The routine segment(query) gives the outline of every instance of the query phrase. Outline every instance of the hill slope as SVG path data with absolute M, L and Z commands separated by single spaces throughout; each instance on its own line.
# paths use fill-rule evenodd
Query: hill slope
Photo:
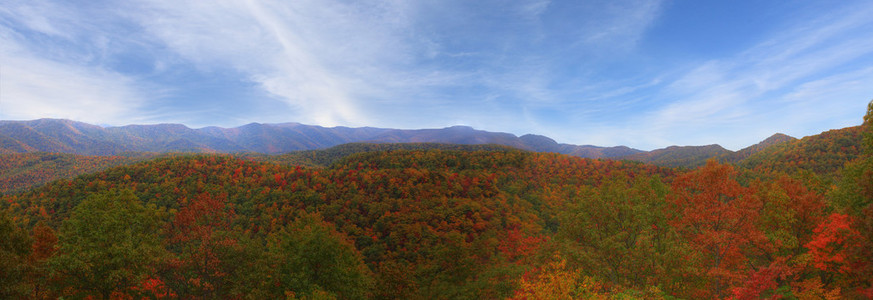
M 745 159 L 772 146 L 780 144 L 797 140 L 796 138 L 783 134 L 777 133 L 758 143 L 735 152 L 727 157 L 726 160 L 734 162 L 740 161 Z
M 61 153 L 30 152 L 26 153 L 0 153 L 0 194 L 14 193 L 39 186 L 60 179 L 67 179 L 104 170 L 111 167 L 128 165 L 148 160 L 169 157 L 190 155 L 182 153 L 159 154 L 155 153 L 132 153 L 122 156 L 90 156 Z M 512 147 L 492 144 L 478 145 L 445 144 L 435 143 L 411 143 L 395 144 L 351 143 L 318 150 L 306 150 L 274 155 L 247 152 L 232 155 L 233 157 L 246 160 L 289 166 L 302 166 L 323 169 L 342 159 L 355 154 L 368 152 L 410 150 L 494 151 L 523 151 Z
M 69 154 L 37 152 L 39 153 L 16 153 L 0 154 L 0 194 L 24 190 L 62 178 L 72 178 L 79 175 L 97 172 L 112 167 L 130 164 L 151 158 L 155 155 L 145 154 L 134 156 L 86 156 Z

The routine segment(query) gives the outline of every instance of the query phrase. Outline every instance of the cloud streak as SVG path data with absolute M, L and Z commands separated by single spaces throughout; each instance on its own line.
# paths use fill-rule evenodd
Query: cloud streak
M 217 66 L 226 66 L 241 72 L 277 99 L 293 107 L 303 121 L 326 125 L 366 124 L 369 120 L 359 111 L 360 99 L 380 86 L 380 81 L 392 78 L 391 65 L 403 61 L 408 55 L 396 36 L 395 26 L 402 22 L 401 17 L 388 17 L 387 13 L 403 9 L 389 2 L 379 9 L 369 9 L 368 14 L 360 14 L 361 6 L 327 1 L 225 1 L 218 4 L 191 1 L 173 2 L 155 1 L 145 3 L 153 9 L 140 20 L 151 34 L 156 36 L 183 57 L 210 71 L 221 71 Z

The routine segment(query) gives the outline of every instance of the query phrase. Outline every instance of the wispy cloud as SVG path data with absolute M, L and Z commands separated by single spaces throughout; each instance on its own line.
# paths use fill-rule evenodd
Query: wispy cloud
M 628 1 L 590 1 L 592 14 L 585 16 L 589 18 L 588 26 L 584 31 L 580 41 L 589 46 L 604 47 L 611 51 L 620 50 L 626 51 L 632 49 L 647 30 L 659 16 L 663 7 L 663 1 L 628 0 Z
M 584 28 L 566 28 L 578 33 L 575 41 L 560 41 L 563 37 L 537 35 L 552 8 L 550 1 L 534 0 L 512 3 L 482 3 L 499 7 L 510 14 L 493 14 L 466 1 L 446 1 L 435 4 L 398 1 L 382 2 L 378 5 L 329 1 L 259 1 L 204 3 L 193 1 L 172 2 L 146 1 L 144 6 L 152 8 L 139 19 L 147 30 L 183 57 L 206 68 L 222 65 L 242 72 L 278 99 L 295 108 L 300 121 L 329 125 L 375 125 L 404 126 L 381 113 L 388 103 L 404 107 L 411 114 L 428 112 L 447 119 L 458 113 L 457 103 L 478 108 L 485 97 L 478 98 L 471 90 L 492 90 L 515 102 L 548 103 L 560 102 L 560 97 L 550 90 L 558 78 L 549 74 L 563 64 L 561 56 L 555 55 L 567 46 L 588 48 L 596 44 L 602 47 L 623 47 L 637 39 L 657 14 L 658 2 L 596 2 L 585 7 L 585 16 L 597 16 L 597 23 Z M 550 32 L 559 33 L 563 28 L 548 28 Z M 508 34 L 501 30 L 516 30 L 518 34 Z M 468 94 L 456 94 L 459 89 Z
M 873 4 L 862 7 L 855 6 L 826 14 L 810 20 L 797 20 L 776 35 L 734 56 L 715 59 L 702 63 L 671 83 L 655 98 L 668 104 L 652 112 L 645 121 L 653 126 L 636 136 L 658 137 L 661 142 L 667 140 L 679 145 L 708 140 L 722 143 L 729 148 L 738 149 L 755 142 L 750 135 L 761 136 L 784 130 L 794 134 L 815 134 L 804 123 L 818 122 L 834 117 L 825 113 L 825 107 L 845 107 L 850 103 L 858 104 L 870 99 L 856 97 L 860 93 L 873 94 L 873 86 L 863 88 L 856 86 L 852 93 L 831 93 L 832 98 L 804 98 L 816 102 L 815 106 L 793 104 L 801 99 L 800 94 L 808 95 L 808 87 L 825 83 L 844 86 L 844 80 L 855 81 L 869 78 L 869 72 L 863 70 L 870 64 L 852 65 L 854 61 L 873 54 L 873 36 L 863 33 L 873 31 Z M 843 73 L 847 70 L 862 69 L 846 75 L 827 75 Z M 802 115 L 804 119 L 791 116 Z M 659 141 L 652 139 L 653 144 Z
M 61 49 L 29 57 L 14 55 L 19 64 L 55 64 L 58 70 L 95 73 L 81 78 L 118 78 L 122 80 L 149 80 L 147 74 L 131 77 L 118 75 L 109 64 L 141 46 L 153 72 L 164 72 L 193 63 L 201 73 L 238 73 L 287 107 L 274 110 L 289 112 L 288 119 L 324 125 L 366 125 L 409 126 L 420 117 L 392 122 L 394 116 L 383 113 L 398 105 L 409 114 L 429 114 L 431 118 L 448 120 L 459 114 L 459 103 L 483 110 L 494 108 L 495 101 L 486 99 L 488 94 L 498 94 L 499 104 L 519 107 L 506 113 L 520 116 L 526 105 L 560 105 L 564 100 L 553 89 L 563 79 L 553 73 L 563 67 L 564 54 L 589 49 L 616 49 L 631 47 L 658 13 L 659 3 L 650 1 L 592 1 L 573 9 L 574 17 L 592 20 L 581 27 L 562 23 L 550 24 L 550 18 L 569 11 L 547 0 L 478 2 L 448 1 L 437 3 L 399 1 L 363 2 L 322 1 L 220 1 L 214 2 L 141 0 L 119 7 L 102 3 L 82 8 L 59 3 L 35 3 L 6 9 L 6 14 L 16 16 L 13 24 L 55 39 L 49 45 Z M 146 98 L 146 106 L 163 103 L 152 94 L 137 96 L 134 89 L 127 98 Z M 52 59 L 52 55 L 79 56 L 62 60 Z M 174 91 L 184 86 L 165 86 L 165 91 Z M 31 39 L 28 48 L 37 47 L 38 39 Z M 487 120 L 486 111 L 477 111 L 480 117 Z M 573 33 L 568 40 L 565 31 Z M 56 87 L 42 86 L 48 91 Z
M 218 72 L 227 67 L 241 72 L 277 99 L 293 107 L 304 122 L 312 122 L 323 125 L 366 124 L 371 121 L 368 116 L 361 112 L 362 98 L 384 86 L 383 81 L 397 79 L 394 66 L 408 62 L 413 54 L 403 42 L 404 7 L 402 3 L 385 2 L 378 6 L 330 1 L 229 1 L 217 2 L 181 1 L 169 3 L 164 1 L 147 1 L 150 12 L 141 16 L 140 22 L 153 34 L 186 59 L 195 62 L 205 69 Z

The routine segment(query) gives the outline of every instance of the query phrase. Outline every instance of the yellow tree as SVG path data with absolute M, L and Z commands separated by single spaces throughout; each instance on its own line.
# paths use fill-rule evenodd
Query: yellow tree
M 579 273 L 567 269 L 566 264 L 566 260 L 556 253 L 546 265 L 540 271 L 527 273 L 519 280 L 519 287 L 512 299 L 521 300 L 550 300 L 577 299 L 581 298 L 586 299 L 606 299 L 605 295 L 597 294 L 600 287 L 600 283 L 590 277 L 582 277 L 580 281 Z

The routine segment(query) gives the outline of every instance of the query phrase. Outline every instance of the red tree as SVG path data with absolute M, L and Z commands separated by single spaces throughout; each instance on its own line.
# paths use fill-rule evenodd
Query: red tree
M 743 250 L 752 243 L 763 240 L 763 236 L 755 225 L 760 202 L 751 189 L 741 186 L 736 180 L 736 171 L 729 165 L 723 165 L 711 160 L 705 166 L 676 178 L 673 184 L 673 193 L 667 197 L 672 206 L 673 219 L 672 223 L 677 229 L 701 255 L 703 267 L 701 276 L 710 284 L 708 291 L 703 292 L 710 298 L 722 298 L 727 287 L 739 283 L 746 272 L 746 256 Z

